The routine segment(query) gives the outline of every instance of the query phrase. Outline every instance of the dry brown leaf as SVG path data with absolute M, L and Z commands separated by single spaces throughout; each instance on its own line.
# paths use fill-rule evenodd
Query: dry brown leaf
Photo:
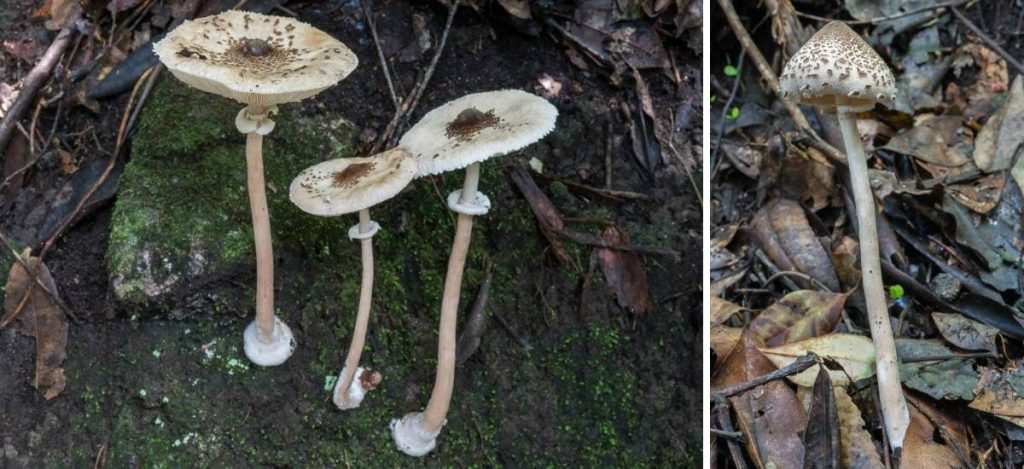
M 934 436 L 936 428 L 922 412 L 912 405 L 909 408 L 911 419 L 910 425 L 904 440 L 902 463 L 902 467 L 909 469 L 951 469 L 961 467 L 960 460 L 952 449 L 944 444 L 935 441 Z
M 68 327 L 65 315 L 61 309 L 48 294 L 35 284 L 33 276 L 25 270 L 21 263 L 15 262 L 11 268 L 5 289 L 4 312 L 4 320 L 0 322 L 7 322 L 14 314 L 20 301 L 29 286 L 33 286 L 27 302 L 16 318 L 19 332 L 35 339 L 36 347 L 34 387 L 42 392 L 45 399 L 49 400 L 60 394 L 65 388 L 66 379 L 62 365 L 66 357 Z M 31 256 L 31 249 L 26 248 L 20 258 L 34 271 L 39 272 L 39 278 L 49 291 L 56 292 L 57 288 L 49 271 L 39 258 Z
M 1006 372 L 986 367 L 979 370 L 981 377 L 975 390 L 975 399 L 969 404 L 970 408 L 989 413 L 1015 424 L 1024 427 L 1024 397 L 1015 387 L 1013 381 L 1020 382 L 1024 380 L 1018 371 Z
M 764 251 L 781 270 L 801 272 L 816 280 L 832 291 L 840 291 L 839 281 L 831 264 L 829 255 L 811 230 L 802 207 L 796 202 L 786 199 L 773 199 L 767 203 L 754 215 L 751 224 Z M 816 289 L 816 285 L 804 279 L 792 277 L 792 280 L 803 288 Z
M 916 125 L 908 130 L 895 136 L 882 148 L 899 153 L 910 155 L 918 159 L 934 164 L 947 167 L 958 167 L 966 164 L 969 160 L 958 144 L 965 130 L 962 126 L 962 118 L 958 116 L 936 116 Z
M 738 427 L 746 438 L 748 454 L 759 468 L 790 468 L 801 467 L 804 457 L 804 448 L 800 436 L 805 424 L 805 412 L 792 389 L 783 380 L 775 380 L 729 399 L 738 417 Z M 750 334 L 744 334 L 740 342 L 727 357 L 712 379 L 712 390 L 739 384 L 776 369 L 758 350 Z
M 987 350 L 997 356 L 999 352 L 996 341 L 999 332 L 997 328 L 975 321 L 958 314 L 934 312 L 932 318 L 944 338 L 957 347 L 968 350 Z
M 614 291 L 619 304 L 624 309 L 636 315 L 643 315 L 649 312 L 653 306 L 648 287 L 646 273 L 640 258 L 635 252 L 631 252 L 604 248 L 600 248 L 596 251 L 607 285 Z M 613 226 L 608 226 L 603 230 L 601 235 L 604 240 L 613 245 L 626 245 L 630 243 L 628 235 Z
M 858 335 L 835 333 L 771 348 L 759 348 L 765 357 L 780 368 L 787 366 L 800 357 L 812 353 L 823 358 L 830 358 L 842 366 L 842 370 L 828 370 L 832 380 L 836 385 L 845 385 L 849 383 L 874 376 L 875 352 L 874 346 L 870 338 Z M 787 378 L 799 386 L 812 387 L 817 376 L 818 369 L 813 367 Z
M 1009 76 L 1006 61 L 993 51 L 983 45 L 976 43 L 967 43 L 958 49 L 954 54 L 953 68 L 958 77 L 964 65 L 973 64 L 978 68 L 974 84 L 964 88 L 956 87 L 954 82 L 947 89 L 947 101 L 962 109 L 965 117 L 969 120 L 980 120 L 989 114 L 992 101 L 996 95 L 1006 91 L 1009 85 Z
M 869 432 L 865 427 L 865 423 L 858 408 L 843 387 L 834 387 L 840 431 L 840 446 L 842 467 L 849 469 L 873 469 L 884 467 Z
M 726 321 L 732 316 L 748 309 L 746 309 L 732 302 L 718 297 L 711 297 L 710 319 L 710 323 L 712 326 L 724 323 Z
M 72 21 L 76 20 L 81 14 L 82 10 L 79 0 L 50 0 L 44 9 L 37 10 L 36 15 L 42 13 L 42 16 L 49 16 L 49 19 L 43 24 L 47 29 L 52 31 L 61 29 Z
M 528 20 L 532 18 L 528 0 L 498 0 L 498 3 L 511 15 L 524 20 Z
M 709 342 L 711 348 L 715 353 L 719 361 L 724 360 L 734 348 L 739 341 L 743 333 L 743 329 L 741 328 L 717 325 L 711 327 L 710 338 Z
M 775 346 L 818 336 L 832 331 L 839 320 L 848 295 L 808 290 L 800 290 L 786 295 L 761 312 L 749 325 L 749 330 L 758 343 L 769 346 Z
M 838 277 L 844 288 L 851 288 L 855 286 L 860 282 L 862 277 L 859 267 L 859 242 L 848 236 L 843 236 L 835 246 L 832 253 L 832 261 Z

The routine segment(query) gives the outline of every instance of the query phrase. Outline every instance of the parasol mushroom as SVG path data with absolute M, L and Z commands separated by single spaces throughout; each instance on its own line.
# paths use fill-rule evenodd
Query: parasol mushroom
M 270 119 L 279 104 L 298 101 L 312 96 L 344 79 L 357 65 L 358 59 L 346 46 L 325 33 L 295 19 L 231 10 L 220 14 L 186 22 L 177 27 L 154 46 L 155 53 L 175 77 L 194 88 L 233 99 L 247 105 L 237 115 L 236 126 L 246 137 L 247 182 L 252 217 L 257 269 L 256 319 L 243 333 L 246 356 L 257 365 L 272 366 L 282 364 L 294 352 L 295 341 L 289 328 L 274 314 L 273 257 L 269 216 L 266 199 L 262 154 L 262 138 L 274 129 L 274 121 Z
M 416 158 L 420 176 L 466 168 L 463 189 L 450 194 L 447 199 L 449 208 L 458 213 L 455 234 L 442 295 L 438 349 L 438 367 L 433 390 L 425 411 L 410 413 L 391 422 L 392 435 L 400 450 L 411 456 L 424 456 L 436 446 L 436 439 L 445 423 L 453 389 L 456 347 L 456 322 L 463 271 L 470 241 L 474 216 L 486 214 L 490 207 L 490 200 L 478 190 L 481 161 L 518 150 L 539 140 L 553 130 L 558 111 L 555 107 L 542 98 L 519 90 L 505 90 L 471 94 L 451 101 L 429 112 L 401 138 L 399 145 L 408 149 Z
M 866 42 L 843 22 L 830 22 L 808 40 L 786 65 L 781 76 L 781 95 L 785 98 L 821 108 L 826 114 L 836 114 L 842 131 L 850 171 L 851 189 L 855 201 L 860 239 L 862 280 L 871 333 L 876 349 L 876 365 L 882 414 L 891 448 L 896 452 L 900 449 L 909 424 L 909 413 L 902 390 L 894 339 L 881 274 L 874 198 L 868 178 L 868 170 L 864 148 L 856 128 L 856 113 L 869 111 L 877 104 L 891 105 L 895 99 L 895 81 L 889 67 Z
M 341 371 L 333 393 L 333 401 L 340 410 L 352 409 L 359 406 L 366 393 L 376 387 L 381 379 L 380 374 L 358 366 L 364 345 L 371 304 L 373 284 L 373 259 L 372 238 L 379 229 L 379 224 L 369 218 L 369 208 L 393 197 L 406 187 L 416 174 L 416 162 L 406 149 L 400 147 L 366 158 L 342 158 L 322 162 L 303 171 L 290 183 L 290 200 L 305 212 L 320 216 L 338 216 L 358 211 L 359 223 L 348 230 L 348 238 L 360 240 L 362 259 L 362 280 L 355 327 L 345 364 Z

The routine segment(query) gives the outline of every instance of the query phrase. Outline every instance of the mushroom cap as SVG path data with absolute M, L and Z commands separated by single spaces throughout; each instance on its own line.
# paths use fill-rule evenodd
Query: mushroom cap
M 336 216 L 359 211 L 373 206 L 389 199 L 396 195 L 411 182 L 416 173 L 416 161 L 405 148 L 398 147 L 369 157 L 357 158 L 342 158 L 325 161 L 310 167 L 301 172 L 292 182 L 289 190 L 290 200 L 302 210 L 313 215 L 326 216 Z
M 820 107 L 827 113 L 836 113 L 838 106 L 846 106 L 851 112 L 860 112 L 872 109 L 877 102 L 892 107 L 896 92 L 895 82 L 891 70 L 877 53 L 858 35 L 843 22 L 833 21 L 825 26 L 811 37 L 786 64 L 780 77 L 781 97 L 802 103 Z
M 219 14 L 184 22 L 155 44 L 154 49 L 160 60 L 178 79 L 195 88 L 249 104 L 266 106 L 302 100 L 316 94 L 343 79 L 358 65 L 358 58 L 344 44 L 310 25 L 293 19 L 235 10 L 229 10 Z
M 519 90 L 502 90 L 471 94 L 458 98 L 430 111 L 414 126 L 402 136 L 399 145 L 408 149 L 416 158 L 419 169 L 417 177 L 460 169 L 481 161 L 518 150 L 539 140 L 553 130 L 558 111 L 553 105 L 541 97 Z

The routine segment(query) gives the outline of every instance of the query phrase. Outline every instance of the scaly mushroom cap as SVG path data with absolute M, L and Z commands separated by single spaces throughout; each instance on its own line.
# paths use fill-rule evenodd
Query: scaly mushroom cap
M 404 148 L 399 147 L 366 158 L 342 158 L 326 161 L 310 167 L 300 173 L 290 185 L 290 200 L 302 210 L 313 215 L 326 216 L 336 216 L 354 212 L 371 207 L 393 197 L 410 183 L 417 171 L 415 159 Z
M 358 65 L 358 59 L 345 45 L 312 26 L 292 19 L 234 10 L 230 10 L 219 14 L 185 22 L 173 30 L 153 47 L 161 61 L 178 79 L 195 88 L 249 104 L 267 106 L 301 100 L 314 95 L 343 79 Z
M 780 77 L 781 97 L 801 103 L 820 107 L 827 113 L 835 113 L 838 106 L 846 106 L 850 111 L 860 112 L 872 109 L 877 102 L 892 107 L 896 92 L 895 82 L 891 70 L 876 52 L 858 35 L 844 23 L 835 21 L 825 26 L 809 39 L 787 63 Z
M 553 129 L 558 112 L 556 108 L 543 98 L 518 90 L 501 90 L 467 95 L 449 102 L 427 113 L 418 123 L 402 136 L 399 145 L 408 149 L 416 158 L 420 170 L 416 177 L 464 168 L 471 164 L 518 150 L 541 139 Z

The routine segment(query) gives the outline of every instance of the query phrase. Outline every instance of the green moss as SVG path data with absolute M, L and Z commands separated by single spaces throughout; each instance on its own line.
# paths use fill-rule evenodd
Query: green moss
M 140 124 L 140 131 L 135 139 L 132 158 L 121 178 L 119 195 L 114 211 L 107 258 L 115 292 L 120 299 L 139 304 L 208 276 L 217 277 L 237 264 L 252 262 L 253 247 L 247 188 L 243 137 L 234 127 L 234 117 L 241 106 L 236 103 L 190 89 L 173 79 L 162 81 Z M 350 155 L 353 127 L 337 115 L 322 114 L 309 118 L 296 115 L 294 106 L 284 106 L 275 119 L 278 127 L 265 139 L 263 152 L 268 201 L 275 247 L 295 250 L 322 249 L 341 232 L 334 220 L 308 216 L 289 203 L 286 192 L 294 176 L 306 167 L 326 159 Z

